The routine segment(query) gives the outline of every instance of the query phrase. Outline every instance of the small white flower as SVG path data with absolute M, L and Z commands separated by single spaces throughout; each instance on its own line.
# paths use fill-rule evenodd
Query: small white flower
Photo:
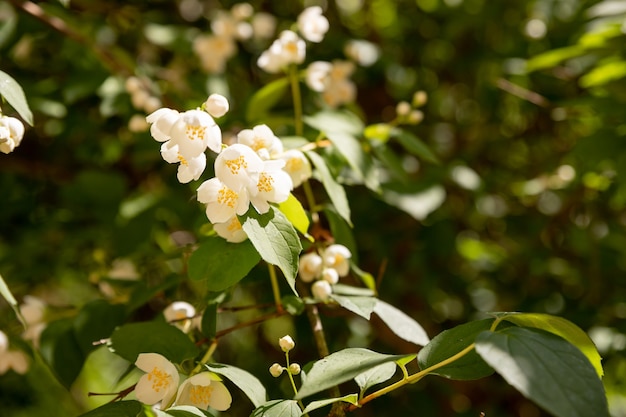
M 258 59 L 257 64 L 260 68 L 269 73 L 276 73 L 291 63 L 300 64 L 304 61 L 306 53 L 306 46 L 304 41 L 294 31 L 284 30 L 272 44 L 268 50 L 264 51 Z
M 312 293 L 315 298 L 321 301 L 327 301 L 332 293 L 332 287 L 327 281 L 323 280 L 319 280 L 314 282 L 311 288 Z
M 329 80 L 328 80 L 330 73 L 332 69 L 332 63 L 325 61 L 314 61 L 306 68 L 305 82 L 309 88 L 314 91 L 319 92 L 323 92 L 327 87 Z
M 163 312 L 166 321 L 174 325 L 185 332 L 189 330 L 192 320 L 196 313 L 195 308 L 189 303 L 182 301 L 176 301 L 166 307 Z
M 336 284 L 339 280 L 339 275 L 336 269 L 332 268 L 325 268 L 322 272 L 322 279 L 328 282 L 328 283 L 332 285 Z
M 223 73 L 226 67 L 227 62 L 237 51 L 237 46 L 232 37 L 211 35 L 200 35 L 194 39 L 193 44 L 194 53 L 199 57 L 202 68 L 209 73 Z
M 205 102 L 205 109 L 211 116 L 216 117 L 221 117 L 228 112 L 229 108 L 229 103 L 227 99 L 223 96 L 219 94 L 211 94 Z
M 182 383 L 179 389 L 176 399 L 176 405 L 185 405 L 194 406 L 200 409 L 206 410 L 210 407 L 219 411 L 224 411 L 228 409 L 232 402 L 231 394 L 217 376 L 210 372 L 202 372 L 189 378 Z
M 345 55 L 360 65 L 365 67 L 373 65 L 378 60 L 380 53 L 379 48 L 373 43 L 363 40 L 350 40 L 346 45 L 344 49 Z
M 273 131 L 266 125 L 258 125 L 250 129 L 244 129 L 238 133 L 237 138 L 238 143 L 243 144 L 251 148 L 264 160 L 270 159 L 276 155 L 282 153 L 283 149 L 282 141 L 274 135 Z
M 271 160 L 264 163 L 264 169 L 260 172 L 257 184 L 253 187 L 249 187 L 249 195 L 250 201 L 259 214 L 263 214 L 269 211 L 270 206 L 269 203 L 280 203 L 285 201 L 289 196 L 290 192 L 293 188 L 293 184 L 289 175 L 282 169 L 286 163 L 282 160 Z
M 331 268 L 335 269 L 340 277 L 346 276 L 349 272 L 350 264 L 349 260 L 351 257 L 351 253 L 349 249 L 343 245 L 338 244 L 334 244 L 327 247 L 324 251 L 323 256 L 324 264 L 327 268 Z
M 411 111 L 411 104 L 406 101 L 400 101 L 396 106 L 396 112 L 398 116 L 402 116 L 404 117 L 408 116 Z
M 264 12 L 260 12 L 255 14 L 252 18 L 251 24 L 253 29 L 253 36 L 258 39 L 267 39 L 271 38 L 274 34 L 276 29 L 276 19 L 273 15 Z
M 146 121 L 151 125 L 150 132 L 154 139 L 160 142 L 164 142 L 170 139 L 171 137 L 170 133 L 173 126 L 179 119 L 179 112 L 175 110 L 167 108 L 162 108 L 155 111 L 146 117 Z
M 326 17 L 322 15 L 322 8 L 319 6 L 313 6 L 307 8 L 300 13 L 297 20 L 298 29 L 304 38 L 312 42 L 318 43 L 322 41 L 329 28 L 329 23 Z
M 239 243 L 244 241 L 249 238 L 246 233 L 243 229 L 241 224 L 237 217 L 238 216 L 233 216 L 230 220 L 223 223 L 217 223 L 213 225 L 214 229 L 219 236 L 232 243 Z
M 269 369 L 270 374 L 274 377 L 278 377 L 279 376 L 283 373 L 284 369 L 285 368 L 281 365 L 277 363 L 274 363 Z
M 420 110 L 412 110 L 409 114 L 407 120 L 410 124 L 418 124 L 423 120 L 424 116 L 423 112 Z
M 301 369 L 300 365 L 296 363 L 292 363 L 292 365 L 291 363 L 288 370 L 291 375 L 296 375 L 300 374 L 301 370 Z
M 190 158 L 195 157 L 202 153 L 208 148 L 217 153 L 221 151 L 222 142 L 220 129 L 211 116 L 205 112 L 200 110 L 189 110 L 180 114 L 180 118 L 172 127 L 170 132 L 172 140 L 179 146 L 179 151 L 182 156 L 186 158 Z
M 0 116 L 0 152 L 7 154 L 12 152 L 22 141 L 25 129 L 24 126 L 20 120 L 9 116 Z
M 286 353 L 290 351 L 295 347 L 295 343 L 291 336 L 287 335 L 279 339 L 279 347 L 280 345 L 282 351 Z
M 35 347 L 39 346 L 40 337 L 47 324 L 45 321 L 46 305 L 42 300 L 33 296 L 27 295 L 23 297 L 23 302 L 19 307 L 21 313 L 27 325 L 26 329 L 21 335 L 23 339 L 31 341 Z
M 29 365 L 29 360 L 27 355 L 23 352 L 19 350 L 7 350 L 3 352 L 0 351 L 0 375 L 1 375 L 12 369 L 14 371 L 19 374 L 24 374 L 28 371 Z
M 246 189 L 242 188 L 237 191 L 234 191 L 217 178 L 213 178 L 202 183 L 197 190 L 197 200 L 202 203 L 206 204 L 206 213 L 207 217 L 211 223 L 224 223 L 230 221 L 235 215 L 242 215 L 247 212 L 249 205 L 249 201 Z
M 323 266 L 323 260 L 318 254 L 314 252 L 310 252 L 301 256 L 299 260 L 299 267 L 298 272 L 302 281 L 307 282 L 311 282 L 321 274 Z
M 252 148 L 242 144 L 233 144 L 222 151 L 215 160 L 215 174 L 226 186 L 233 190 L 240 190 L 243 188 L 254 187 L 258 183 L 260 174 L 264 167 L 263 160 L 256 154 Z
M 329 83 L 328 88 L 323 92 L 322 97 L 325 103 L 332 108 L 336 108 L 343 104 L 354 102 L 356 95 L 356 87 L 354 83 L 347 79 L 342 80 L 337 80 Z
M 206 168 L 206 154 L 202 153 L 195 157 L 192 157 L 188 159 L 179 153 L 179 146 L 175 144 L 171 141 L 167 141 L 161 145 L 161 154 L 164 160 L 169 163 L 180 163 L 177 173 L 178 180 L 182 183 L 188 183 L 193 180 L 198 180 Z
M 162 408 L 167 408 L 173 399 L 178 389 L 179 377 L 176 367 L 163 356 L 155 353 L 140 353 L 136 361 L 135 365 L 146 373 L 139 380 L 135 388 L 135 394 L 138 400 L 144 404 L 153 405 L 160 401 L 162 402 Z
M 238 21 L 247 19 L 253 16 L 254 10 L 253 6 L 249 3 L 238 3 L 233 5 L 231 9 L 231 13 L 234 19 Z
M 308 159 L 304 154 L 304 153 L 298 150 L 293 149 L 285 152 L 280 155 L 280 159 L 285 161 L 284 171 L 288 173 L 293 183 L 293 187 L 295 188 L 301 185 L 305 181 L 312 177 L 312 168 Z

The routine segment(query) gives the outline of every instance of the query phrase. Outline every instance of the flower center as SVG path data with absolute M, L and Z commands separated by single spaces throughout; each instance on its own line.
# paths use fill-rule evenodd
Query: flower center
M 190 401 L 195 405 L 199 405 L 208 404 L 210 400 L 213 389 L 213 387 L 209 385 L 204 386 L 198 385 L 192 385 L 189 392 Z
M 188 164 L 187 160 L 182 156 L 183 155 L 178 154 L 177 157 L 181 164 L 185 166 L 189 165 Z
M 227 228 L 229 232 L 233 233 L 237 231 L 242 229 L 241 223 L 239 221 L 235 216 L 232 221 L 229 224 Z
M 246 169 L 248 165 L 247 164 L 243 155 L 240 155 L 240 156 L 234 159 L 227 160 L 226 159 L 225 164 L 230 170 L 233 175 L 237 175 L 242 168 Z
M 152 381 L 152 388 L 155 392 L 159 392 L 163 389 L 167 388 L 171 383 L 172 379 L 171 375 L 170 375 L 161 369 L 154 367 L 152 371 L 148 375 L 148 381 Z
M 226 187 L 224 187 L 218 191 L 217 202 L 220 204 L 224 204 L 231 208 L 234 208 L 236 203 L 238 199 L 238 194 L 232 190 Z
M 286 163 L 285 170 L 288 172 L 296 172 L 302 169 L 303 165 L 303 161 L 298 158 L 290 158 Z
M 265 173 L 261 173 L 260 176 L 257 186 L 258 191 L 261 192 L 269 192 L 273 190 L 273 178 Z
M 188 138 L 188 139 L 193 140 L 197 139 L 201 140 L 203 139 L 205 134 L 206 128 L 205 126 L 197 125 L 187 125 L 186 128 L 186 134 Z

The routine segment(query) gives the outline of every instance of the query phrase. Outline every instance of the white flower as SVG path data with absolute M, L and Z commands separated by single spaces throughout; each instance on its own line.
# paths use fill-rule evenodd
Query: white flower
M 217 223 L 213 225 L 214 229 L 219 236 L 232 243 L 239 243 L 245 241 L 248 237 L 246 233 L 243 229 L 241 224 L 237 217 L 238 216 L 233 216 L 230 220 L 223 223 Z
M 242 215 L 247 212 L 249 205 L 249 201 L 246 189 L 241 187 L 237 192 L 230 188 L 217 178 L 213 178 L 202 183 L 197 190 L 197 200 L 202 203 L 206 204 L 206 213 L 207 217 L 211 223 L 224 223 L 230 221 L 235 215 Z
M 258 66 L 265 71 L 269 73 L 276 73 L 288 65 L 294 63 L 299 64 L 304 61 L 306 53 L 306 46 L 304 41 L 294 31 L 284 30 L 272 44 L 269 49 L 262 53 L 257 62 Z
M 248 3 L 238 3 L 233 5 L 231 9 L 231 13 L 234 19 L 238 21 L 247 19 L 251 17 L 254 13 L 254 9 L 252 5 Z
M 305 82 L 309 88 L 314 91 L 319 92 L 323 92 L 327 87 L 328 82 L 328 78 L 332 69 L 332 63 L 325 61 L 316 61 L 309 64 L 306 70 Z
M 258 125 L 250 129 L 244 129 L 238 133 L 237 138 L 238 143 L 246 145 L 251 148 L 264 160 L 270 159 L 276 155 L 282 153 L 283 149 L 282 141 L 274 135 L 273 131 L 266 125 Z
M 334 244 L 327 247 L 324 251 L 323 255 L 324 265 L 328 268 L 332 268 L 336 270 L 339 276 L 343 277 L 347 275 L 349 271 L 350 265 L 349 259 L 351 258 L 351 253 L 348 248 L 342 245 L 338 244 Z
M 20 120 L 9 116 L 0 116 L 0 152 L 7 154 L 13 151 L 22 141 L 25 129 L 24 126 Z
M 305 181 L 312 177 L 312 170 L 311 165 L 304 153 L 298 150 L 293 149 L 285 152 L 280 155 L 280 159 L 285 161 L 284 171 L 288 173 L 293 183 L 293 187 L 295 188 L 301 185 Z
M 182 383 L 179 389 L 176 399 L 176 405 L 190 405 L 205 410 L 210 407 L 219 411 L 225 411 L 230 407 L 232 400 L 231 395 L 223 383 L 221 383 L 218 377 L 210 372 L 202 372 L 189 378 Z
M 23 302 L 19 307 L 21 313 L 27 325 L 26 329 L 21 335 L 23 339 L 31 341 L 35 347 L 39 346 L 40 337 L 47 324 L 45 321 L 46 304 L 37 297 L 27 295 L 23 297 Z
M 336 269 L 332 268 L 325 268 L 322 272 L 322 279 L 326 281 L 330 284 L 332 285 L 336 284 L 339 280 L 339 275 Z
M 182 301 L 176 301 L 166 307 L 163 312 L 166 321 L 174 325 L 185 332 L 188 331 L 191 325 L 191 321 L 194 317 L 196 313 L 195 308 L 189 303 Z
M 290 351 L 295 347 L 295 343 L 291 336 L 287 335 L 279 339 L 279 347 L 280 345 L 282 351 L 286 353 Z
M 360 65 L 365 67 L 373 65 L 378 60 L 380 53 L 379 48 L 373 43 L 363 40 L 350 40 L 346 45 L 343 52 L 351 59 Z
M 334 109 L 342 104 L 354 102 L 356 95 L 356 86 L 351 80 L 346 79 L 344 80 L 338 80 L 330 83 L 327 89 L 323 92 L 322 97 L 326 104 Z
M 276 29 L 276 19 L 273 15 L 264 12 L 260 12 L 255 14 L 252 18 L 251 24 L 253 29 L 253 36 L 258 39 L 267 39 L 273 36 Z
M 9 350 L 9 342 L 8 338 L 4 332 L 0 331 L 0 375 L 1 375 L 12 369 L 19 374 L 24 374 L 27 372 L 29 365 L 29 361 L 27 356 L 24 352 L 17 350 Z
M 134 364 L 140 369 L 147 373 L 140 378 L 135 388 L 135 393 L 138 400 L 144 404 L 153 405 L 160 401 L 162 402 L 162 408 L 167 408 L 177 392 L 179 380 L 179 376 L 175 366 L 162 355 L 154 353 L 141 353 Z
M 322 41 L 329 28 L 329 23 L 326 17 L 322 15 L 322 8 L 319 6 L 313 6 L 307 8 L 299 14 L 297 21 L 298 29 L 304 38 L 312 42 L 318 43 Z
M 179 119 L 172 127 L 171 132 L 171 139 L 175 144 L 179 145 L 179 151 L 182 156 L 186 158 L 190 158 L 195 157 L 202 153 L 208 148 L 217 153 L 221 152 L 221 146 L 222 142 L 220 129 L 209 114 L 200 110 L 189 110 L 181 114 Z
M 173 125 L 179 120 L 179 112 L 175 110 L 167 108 L 160 108 L 146 117 L 146 121 L 150 124 L 150 133 L 154 139 L 160 142 L 164 142 L 170 139 L 170 132 Z
M 166 162 L 173 163 L 180 163 L 177 173 L 177 177 L 180 183 L 188 183 L 193 180 L 198 180 L 206 168 L 206 154 L 200 153 L 198 156 L 187 159 L 179 152 L 179 146 L 174 144 L 170 141 L 161 144 L 161 155 Z
M 250 201 L 259 214 L 263 214 L 269 211 L 269 202 L 280 203 L 285 201 L 289 196 L 290 192 L 293 188 L 293 184 L 289 175 L 282 169 L 286 163 L 282 160 L 272 160 L 264 162 L 264 169 L 260 172 L 257 184 L 253 187 L 249 187 L 249 195 Z
M 269 369 L 270 374 L 274 377 L 277 377 L 281 375 L 284 370 L 284 367 L 277 363 L 274 363 Z
M 311 282 L 321 274 L 323 267 L 323 260 L 318 254 L 314 252 L 310 252 L 301 256 L 299 260 L 299 267 L 298 272 L 302 281 L 307 282 Z
M 215 171 L 216 177 L 232 190 L 238 191 L 244 188 L 255 187 L 259 180 L 260 174 L 264 167 L 263 160 L 256 154 L 252 148 L 242 144 L 233 144 L 222 151 L 215 160 Z
M 233 56 L 237 51 L 237 46 L 232 37 L 209 35 L 200 35 L 193 40 L 193 49 L 195 53 L 200 59 L 202 67 L 205 71 L 212 73 L 223 73 L 225 69 L 227 60 Z
M 221 117 L 228 112 L 229 108 L 229 103 L 227 99 L 223 96 L 219 94 L 211 94 L 205 102 L 205 109 L 211 116 L 216 117 Z
M 328 299 L 332 293 L 332 287 L 327 281 L 323 280 L 319 280 L 312 284 L 311 290 L 314 297 L 319 300 L 324 301 L 328 300 Z

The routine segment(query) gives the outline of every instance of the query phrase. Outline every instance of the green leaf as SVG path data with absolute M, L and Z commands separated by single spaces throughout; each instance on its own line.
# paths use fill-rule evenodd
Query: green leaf
M 312 241 L 314 240 L 308 233 L 310 222 L 309 218 L 301 203 L 291 192 L 288 199 L 278 205 L 278 208 L 292 224 L 295 228 L 298 231 L 308 239 Z
M 212 417 L 214 415 L 205 410 L 202 410 L 196 407 L 184 405 L 169 408 L 165 411 L 160 410 L 156 409 L 157 417 L 166 417 L 170 416 L 175 417 Z
M 324 215 L 328 221 L 332 235 L 336 243 L 342 244 L 348 248 L 352 254 L 352 263 L 358 263 L 358 250 L 356 242 L 354 238 L 350 224 L 337 212 L 333 206 L 327 205 L 323 210 Z
M 254 246 L 250 241 L 246 241 L 239 243 L 230 243 L 220 237 L 215 236 L 202 242 L 196 250 L 190 255 L 188 268 L 190 280 L 206 280 L 207 289 L 211 291 L 221 291 L 230 287 L 236 284 L 247 275 L 254 266 L 257 265 L 261 258 Z
M 528 398 L 552 414 L 557 417 L 609 417 L 607 401 L 603 386 L 593 366 L 580 350 L 563 338 L 541 330 L 518 327 L 511 327 L 495 332 L 487 331 L 480 333 L 476 339 L 476 352 L 510 384 Z
M 543 69 L 551 68 L 556 66 L 563 61 L 579 56 L 585 53 L 585 49 L 579 45 L 576 45 L 550 50 L 530 58 L 526 63 L 526 71 L 531 72 Z
M 249 417 L 300 417 L 302 413 L 300 408 L 295 400 L 272 400 L 257 407 Z
M 336 111 L 328 110 L 326 111 L 322 111 L 310 116 L 304 116 L 303 120 L 306 124 L 315 129 L 326 134 L 330 132 L 341 132 L 354 135 L 359 135 L 364 129 L 364 124 L 355 114 L 347 111 Z
M 157 353 L 162 355 L 174 363 L 180 363 L 187 359 L 195 357 L 198 353 L 198 349 L 188 336 L 176 327 L 164 322 L 143 322 L 127 324 L 116 329 L 111 336 L 109 347 L 116 354 L 129 361 L 134 363 L 140 353 Z
M 302 314 L 305 309 L 305 304 L 303 300 L 299 297 L 292 295 L 288 295 L 281 298 L 281 302 L 286 311 L 293 316 Z
M 210 339 L 216 336 L 217 328 L 217 312 L 218 302 L 211 302 L 207 304 L 202 315 L 201 326 L 201 330 L 203 335 Z
M 380 185 L 376 173 L 373 169 L 373 162 L 370 156 L 363 149 L 358 139 L 351 134 L 340 132 L 328 132 L 326 135 L 341 155 L 347 161 L 349 166 L 353 169 L 353 173 L 357 176 L 358 180 L 364 183 L 370 189 L 376 192 L 379 191 Z
M 140 402 L 133 400 L 123 401 L 108 403 L 86 413 L 81 415 L 80 417 L 144 417 L 148 415 L 144 411 L 144 407 Z
M 289 79 L 285 77 L 273 81 L 261 88 L 249 99 L 246 111 L 246 120 L 249 122 L 253 122 L 264 119 L 264 117 L 273 106 L 275 106 L 286 93 L 289 87 Z
M 53 321 L 47 325 L 41 336 L 40 345 L 40 351 L 42 356 L 54 372 L 57 378 L 66 388 L 70 387 L 80 372 L 85 360 L 85 357 L 74 333 L 73 319 L 69 318 Z
M 346 402 L 355 405 L 358 403 L 358 396 L 355 392 L 355 394 L 349 394 L 342 397 L 328 399 L 322 400 L 314 401 L 308 404 L 302 412 L 302 416 L 303 415 L 312 411 L 334 403 L 339 402 Z
M 417 137 L 408 131 L 401 129 L 395 129 L 392 134 L 392 137 L 396 140 L 410 153 L 422 160 L 436 164 L 441 163 L 437 157 L 428 146 Z
M 323 158 L 318 154 L 312 151 L 306 152 L 306 153 L 320 176 L 320 179 L 337 213 L 352 227 L 352 223 L 350 219 L 350 209 L 347 197 L 344 188 L 334 179 Z
M 26 327 L 26 324 L 23 318 L 19 309 L 18 303 L 6 283 L 1 274 L 0 275 L 0 293 L 11 307 L 22 324 Z
M 3 71 L 0 71 L 0 95 L 6 99 L 6 100 L 19 114 L 29 125 L 33 126 L 33 116 L 27 102 L 26 97 L 22 88 L 17 82 L 17 81 Z
M 374 310 L 377 303 L 376 298 L 369 296 L 344 296 L 333 293 L 329 297 L 344 308 L 368 320 L 370 319 L 371 314 Z
M 260 381 L 253 375 L 239 368 L 230 365 L 213 363 L 214 364 L 206 364 L 205 367 L 210 371 L 225 377 L 233 383 L 246 394 L 253 404 L 257 408 L 266 403 L 267 399 L 266 389 Z
M 376 281 L 373 275 L 368 272 L 361 270 L 355 262 L 351 260 L 350 265 L 351 270 L 371 292 L 376 293 Z
M 370 140 L 379 142 L 383 144 L 387 143 L 390 137 L 393 128 L 394 127 L 386 123 L 381 123 L 377 124 L 368 125 L 364 130 L 364 137 Z
M 73 321 L 74 332 L 78 343 L 85 357 L 97 347 L 92 343 L 103 339 L 108 338 L 117 326 L 122 323 L 125 317 L 125 306 L 121 304 L 112 305 L 104 300 L 95 300 L 85 305 L 79 312 Z
M 397 366 L 395 362 L 388 362 L 372 368 L 356 376 L 355 379 L 363 394 L 368 389 L 373 386 L 387 381 L 393 377 L 396 371 Z
M 430 340 L 422 326 L 402 311 L 391 305 L 381 300 L 377 300 L 373 311 L 393 332 L 402 339 L 421 346 L 428 344 Z
M 534 313 L 507 313 L 498 316 L 519 326 L 536 328 L 547 331 L 563 338 L 579 348 L 589 360 L 596 370 L 599 377 L 603 377 L 603 370 L 600 356 L 595 345 L 588 335 L 581 329 L 573 323 L 563 318 L 546 314 Z
M 492 319 L 484 319 L 486 320 L 475 321 L 463 324 L 442 332 L 433 338 L 418 354 L 418 361 L 420 369 L 424 370 L 433 366 L 455 355 L 472 344 L 480 333 L 489 329 L 494 320 Z M 491 375 L 494 371 L 473 349 L 461 358 L 429 373 L 442 376 L 449 378 L 460 380 L 468 380 L 477 379 Z
M 587 88 L 600 86 L 626 77 L 626 61 L 613 61 L 604 63 L 597 66 L 580 78 L 579 82 L 582 88 Z
M 358 287 L 342 284 L 337 284 L 333 285 L 333 294 L 352 296 L 370 297 L 374 297 L 376 295 L 374 291 L 368 288 Z
M 248 237 L 258 252 L 265 261 L 271 264 L 276 265 L 280 268 L 293 292 L 297 295 L 295 287 L 295 280 L 298 268 L 299 255 L 302 250 L 301 244 L 296 231 L 293 226 L 281 212 L 273 207 L 266 213 L 261 216 L 252 208 L 240 219 L 242 226 Z
M 348 348 L 331 354 L 315 362 L 307 374 L 299 391 L 295 399 L 301 399 L 352 379 L 366 371 L 383 363 L 392 362 L 404 357 L 406 355 L 388 355 L 361 348 Z

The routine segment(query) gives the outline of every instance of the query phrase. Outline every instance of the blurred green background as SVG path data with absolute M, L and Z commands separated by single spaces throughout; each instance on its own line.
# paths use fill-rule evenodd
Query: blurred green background
M 396 102 L 410 99 L 417 89 L 429 93 L 422 124 L 409 128 L 433 149 L 442 164 L 429 164 L 408 155 L 400 156 L 412 182 L 393 186 L 411 196 L 428 189 L 445 190 L 445 199 L 414 199 L 404 211 L 359 185 L 349 189 L 360 268 L 380 278 L 380 298 L 397 306 L 419 321 L 431 336 L 490 311 L 544 312 L 565 317 L 590 333 L 604 358 L 605 382 L 613 417 L 626 416 L 626 50 L 626 2 L 605 0 L 340 0 L 323 2 L 250 1 L 255 10 L 275 14 L 280 28 L 288 27 L 305 5 L 322 4 L 332 27 L 324 42 L 307 49 L 307 60 L 344 58 L 343 47 L 348 39 L 365 39 L 379 46 L 380 60 L 355 72 L 359 110 L 369 124 L 393 119 Z M 210 92 L 223 92 L 231 99 L 231 111 L 220 123 L 223 133 L 247 127 L 245 101 L 272 77 L 256 68 L 256 59 L 272 40 L 242 43 L 222 74 L 206 74 L 192 50 L 192 38 L 211 29 L 207 16 L 236 4 L 231 1 L 100 1 L 82 0 L 37 2 L 47 22 L 28 13 L 28 3 L 12 0 L 0 4 L 0 68 L 22 84 L 36 120 L 12 155 L 0 155 L 0 271 L 18 300 L 32 294 L 48 302 L 50 320 L 73 316 L 84 303 L 98 299 L 117 259 L 132 260 L 145 287 L 163 289 L 138 309 L 135 318 L 153 318 L 168 302 L 183 298 L 200 305 L 204 296 L 201 285 L 185 283 L 180 264 L 184 241 L 199 239 L 206 218 L 194 195 L 195 184 L 179 185 L 174 166 L 164 163 L 150 134 L 129 129 L 129 119 L 138 113 L 124 87 L 124 78 L 135 73 L 149 79 L 165 106 L 182 110 L 200 105 Z M 477 381 L 457 382 L 431 378 L 374 401 L 353 415 L 508 416 L 533 417 L 546 415 L 496 376 Z M 93 355 L 69 394 L 42 367 L 33 365 L 25 377 L 11 372 L 0 376 L 0 416 L 73 416 L 105 400 L 85 397 L 88 391 L 110 392 L 126 367 L 99 350 Z M 266 368 L 281 357 L 273 342 L 285 329 L 293 332 L 298 345 L 294 359 L 304 364 L 315 356 L 307 320 L 300 316 L 292 322 L 277 321 L 232 334 L 220 346 L 219 361 L 246 368 L 267 383 L 272 399 L 289 390 L 270 378 Z M 381 352 L 399 353 L 416 351 L 381 326 L 332 309 L 322 313 L 332 351 L 348 346 L 366 346 Z M 245 281 L 234 297 L 241 303 L 272 300 L 262 269 Z M 0 326 L 13 340 L 21 331 L 8 304 L 0 301 Z M 225 416 L 249 415 L 251 404 L 234 392 L 236 401 Z M 12 108 L 3 104 L 3 112 L 12 116 Z M 278 134 L 289 132 L 273 125 Z

